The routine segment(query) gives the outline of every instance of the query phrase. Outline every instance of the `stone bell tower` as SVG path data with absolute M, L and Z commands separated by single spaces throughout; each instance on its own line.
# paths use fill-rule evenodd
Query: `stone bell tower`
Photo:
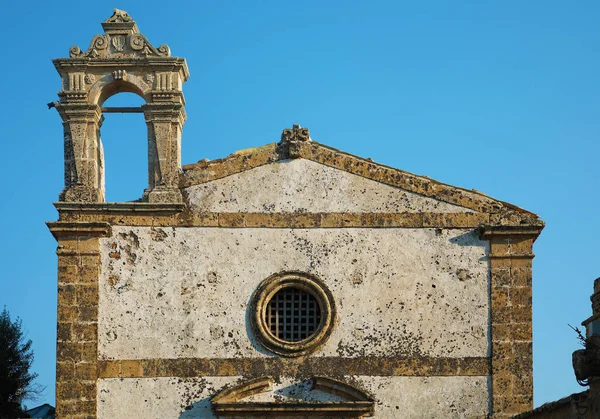
M 144 192 L 142 200 L 153 203 L 178 203 L 182 200 L 178 182 L 181 165 L 181 141 L 182 127 L 186 119 L 182 84 L 190 77 L 185 59 L 171 56 L 169 47 L 165 45 L 155 48 L 139 31 L 135 22 L 126 12 L 115 9 L 113 15 L 102 23 L 104 34 L 95 35 L 87 51 L 82 51 L 76 46 L 70 47 L 70 57 L 52 60 L 62 79 L 62 89 L 58 94 L 61 100 L 55 105 L 63 120 L 65 160 L 65 186 L 59 197 L 60 201 L 82 203 L 105 203 L 104 168 L 103 148 L 99 135 L 104 112 L 144 112 L 148 130 L 148 187 Z M 130 92 L 139 95 L 147 102 L 140 108 L 103 108 L 103 103 L 110 97 L 120 92 Z

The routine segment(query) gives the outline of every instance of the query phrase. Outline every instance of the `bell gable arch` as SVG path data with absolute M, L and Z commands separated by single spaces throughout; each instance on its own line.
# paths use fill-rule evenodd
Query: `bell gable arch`
M 148 131 L 148 186 L 141 200 L 156 203 L 181 203 L 182 199 L 178 184 L 178 178 L 181 168 L 181 142 L 182 128 L 186 118 L 182 85 L 190 77 L 185 59 L 171 56 L 169 47 L 165 45 L 154 47 L 139 31 L 135 22 L 126 12 L 115 9 L 113 15 L 102 23 L 104 34 L 96 35 L 85 52 L 76 46 L 70 48 L 70 57 L 52 60 L 62 79 L 62 87 L 56 107 L 63 121 L 65 156 L 65 185 L 59 197 L 60 201 L 78 203 L 105 203 L 104 176 L 104 159 L 99 132 L 103 118 L 102 104 L 110 97 L 121 92 L 130 92 L 139 95 L 146 103 L 142 107 Z

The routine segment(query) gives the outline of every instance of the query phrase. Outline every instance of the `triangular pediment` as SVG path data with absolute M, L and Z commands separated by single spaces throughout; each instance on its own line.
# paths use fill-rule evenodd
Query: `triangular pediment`
M 297 213 L 401 213 L 410 212 L 499 214 L 518 223 L 542 223 L 537 215 L 502 201 L 491 198 L 482 193 L 445 184 L 432 179 L 376 163 L 326 146 L 311 140 L 306 129 L 304 136 L 296 134 L 298 127 L 293 130 L 285 130 L 281 142 L 237 152 L 223 159 L 210 161 L 205 159 L 195 164 L 185 166 L 180 184 L 186 195 L 191 209 L 198 212 Z
M 313 417 L 326 417 L 337 416 L 358 418 L 372 416 L 374 411 L 374 400 L 364 391 L 349 384 L 335 379 L 324 377 L 315 377 L 307 381 L 294 384 L 285 388 L 275 389 L 273 377 L 261 377 L 255 379 L 247 380 L 233 386 L 225 388 L 212 397 L 211 402 L 213 410 L 218 417 L 241 417 L 270 416 L 305 417 L 309 415 Z M 286 392 L 293 394 L 287 397 L 282 395 Z M 278 393 L 274 398 L 272 393 Z
M 451 204 L 368 179 L 348 172 L 306 159 L 288 159 L 277 161 L 226 177 L 187 188 L 186 194 L 191 207 L 198 212 L 208 212 L 293 213 L 326 213 L 341 212 L 364 213 L 433 212 L 473 212 L 469 209 Z

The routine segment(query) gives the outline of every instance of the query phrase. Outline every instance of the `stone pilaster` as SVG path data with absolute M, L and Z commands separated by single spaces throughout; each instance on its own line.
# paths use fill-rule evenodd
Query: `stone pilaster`
M 144 112 L 148 129 L 148 182 L 149 186 L 144 195 L 147 200 L 152 203 L 172 203 L 183 202 L 179 186 L 179 175 L 181 171 L 181 141 L 182 127 L 185 121 L 185 113 L 183 104 L 175 102 L 156 102 L 143 105 Z
M 100 271 L 99 237 L 109 234 L 110 228 L 106 223 L 70 223 L 56 222 L 47 224 L 58 242 L 58 314 L 57 337 L 56 404 L 57 418 L 96 418 L 98 365 L 98 282 Z
M 532 260 L 534 256 L 532 249 L 533 243 L 541 231 L 541 227 L 501 227 L 482 227 L 482 238 L 490 240 L 490 263 L 491 351 L 492 411 L 493 417 L 508 417 L 533 409 L 533 365 L 532 342 Z
M 68 102 L 60 103 L 56 106 L 63 120 L 64 134 L 64 150 L 65 186 L 59 197 L 60 201 L 88 203 L 105 202 L 103 156 L 99 133 L 102 117 L 100 106 L 78 102 L 72 103 Z

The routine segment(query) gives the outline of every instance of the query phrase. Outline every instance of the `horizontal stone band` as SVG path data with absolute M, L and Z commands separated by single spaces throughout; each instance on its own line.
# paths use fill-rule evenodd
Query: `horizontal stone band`
M 468 213 L 407 212 L 399 213 L 219 213 L 215 212 L 201 213 L 184 212 L 168 214 L 157 213 L 115 212 L 101 210 L 97 211 L 87 211 L 60 211 L 60 222 L 54 224 L 58 226 L 63 222 L 70 224 L 85 222 L 102 222 L 114 225 L 143 226 L 202 227 L 251 228 L 464 228 L 476 228 L 484 224 L 502 222 L 498 214 Z
M 98 370 L 99 378 L 142 378 L 165 377 L 239 376 L 255 377 L 264 376 L 278 376 L 284 371 L 288 375 L 301 377 L 319 375 L 331 377 L 348 375 L 392 376 L 490 376 L 490 361 L 487 357 L 443 358 L 419 357 L 413 358 L 391 357 L 359 357 L 355 358 L 329 357 L 313 357 L 309 358 L 260 358 L 162 359 L 122 360 L 98 360 Z

